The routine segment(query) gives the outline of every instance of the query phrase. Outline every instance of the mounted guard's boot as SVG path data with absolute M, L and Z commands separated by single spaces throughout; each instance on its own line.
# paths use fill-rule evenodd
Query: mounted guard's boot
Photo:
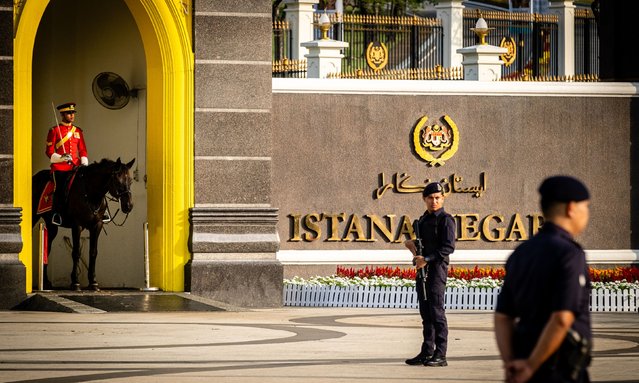
M 52 220 L 52 224 L 59 226 L 62 225 L 62 212 L 67 202 L 66 200 L 67 198 L 66 191 L 68 179 L 68 174 L 65 172 L 61 172 L 57 171 L 54 176 L 55 187 L 53 195 L 53 200 L 52 207 L 53 213 Z

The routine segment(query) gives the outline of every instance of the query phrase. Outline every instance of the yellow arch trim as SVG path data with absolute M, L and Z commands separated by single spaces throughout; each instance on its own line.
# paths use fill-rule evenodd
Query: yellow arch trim
M 31 195 L 32 157 L 31 145 L 32 139 L 32 69 L 33 49 L 38 26 L 49 0 L 24 2 L 24 6 L 14 41 L 14 166 L 14 180 L 13 184 L 14 200 L 14 206 L 22 208 L 21 236 L 23 243 L 23 247 L 19 257 L 27 269 L 27 293 L 32 291 L 32 240 Z
M 184 291 L 184 267 L 190 256 L 188 250 L 188 209 L 193 206 L 193 104 L 194 62 L 190 38 L 190 16 L 180 3 L 157 0 L 124 0 L 138 26 L 145 50 L 147 70 L 147 173 L 148 210 L 151 274 L 151 284 L 167 291 Z M 14 42 L 14 204 L 23 208 L 23 221 L 21 229 L 24 246 L 19 258 L 28 268 L 27 292 L 31 290 L 31 166 L 32 56 L 37 30 L 48 0 L 33 2 L 26 2 Z

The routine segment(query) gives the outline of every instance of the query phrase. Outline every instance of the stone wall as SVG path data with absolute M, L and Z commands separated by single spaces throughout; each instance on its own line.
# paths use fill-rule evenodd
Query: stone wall
M 591 224 L 579 241 L 588 249 L 634 249 L 639 244 L 631 232 L 637 225 L 630 214 L 637 211 L 636 198 L 631 198 L 631 187 L 636 184 L 636 149 L 631 150 L 631 138 L 637 106 L 632 95 L 600 96 L 595 88 L 582 94 L 575 92 L 560 96 L 549 89 L 546 98 L 534 93 L 509 94 L 506 88 L 486 94 L 457 86 L 456 94 L 443 95 L 436 82 L 430 82 L 433 88 L 411 94 L 403 93 L 346 91 L 277 91 L 273 100 L 274 153 L 273 157 L 274 203 L 280 210 L 278 228 L 282 250 L 402 250 L 401 217 L 417 218 L 425 209 L 420 194 L 413 187 L 423 185 L 424 180 L 459 180 L 446 200 L 446 210 L 458 216 L 458 249 L 503 250 L 512 249 L 534 232 L 539 214 L 537 187 L 545 177 L 556 174 L 570 174 L 585 180 L 592 193 Z M 428 116 L 425 125 L 448 125 L 441 117 L 449 116 L 458 129 L 458 147 L 456 153 L 442 165 L 430 166 L 416 152 L 413 145 L 413 130 L 423 116 Z M 376 228 L 371 230 L 371 222 L 378 217 L 391 233 L 391 237 Z M 352 221 L 360 219 L 363 236 Z M 472 187 L 481 188 L 483 182 L 484 190 L 476 196 Z M 539 84 L 541 90 L 552 85 Z
M 13 207 L 13 166 L 14 162 L 13 149 L 13 72 L 14 68 L 13 53 L 13 13 L 12 2 L 7 0 L 0 0 L 0 7 L 0 282 L 0 309 L 8 309 L 19 303 L 26 298 L 26 268 L 19 259 L 18 255 L 22 248 L 22 240 L 20 234 L 21 209 Z
M 258 0 L 242 2 L 228 1 L 196 2 L 194 24 L 195 58 L 195 119 L 194 123 L 195 143 L 194 185 L 195 205 L 191 210 L 190 219 L 192 261 L 187 265 L 185 278 L 187 291 L 214 299 L 243 306 L 280 306 L 282 301 L 282 266 L 274 257 L 279 245 L 276 229 L 277 209 L 271 207 L 271 162 L 272 144 L 271 121 L 271 19 L 270 2 Z

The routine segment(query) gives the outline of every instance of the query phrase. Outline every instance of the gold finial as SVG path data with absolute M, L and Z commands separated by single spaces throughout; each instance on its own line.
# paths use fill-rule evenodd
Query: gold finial
M 496 28 L 489 28 L 484 18 L 480 16 L 478 20 L 477 20 L 475 28 L 469 28 L 479 37 L 480 41 L 479 45 L 487 45 L 486 40 L 485 40 L 487 35 L 489 31 L 494 29 Z
M 330 30 L 331 26 L 331 21 L 325 11 L 320 17 L 319 20 L 318 24 L 321 32 L 321 40 L 329 40 L 328 31 Z

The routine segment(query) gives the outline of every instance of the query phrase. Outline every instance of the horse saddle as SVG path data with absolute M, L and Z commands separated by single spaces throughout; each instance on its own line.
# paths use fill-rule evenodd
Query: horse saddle
M 36 214 L 40 215 L 49 211 L 53 209 L 53 203 L 55 187 L 55 182 L 51 178 L 46 184 L 40 196 Z M 69 178 L 66 186 L 65 195 L 67 195 L 78 171 L 74 171 Z

